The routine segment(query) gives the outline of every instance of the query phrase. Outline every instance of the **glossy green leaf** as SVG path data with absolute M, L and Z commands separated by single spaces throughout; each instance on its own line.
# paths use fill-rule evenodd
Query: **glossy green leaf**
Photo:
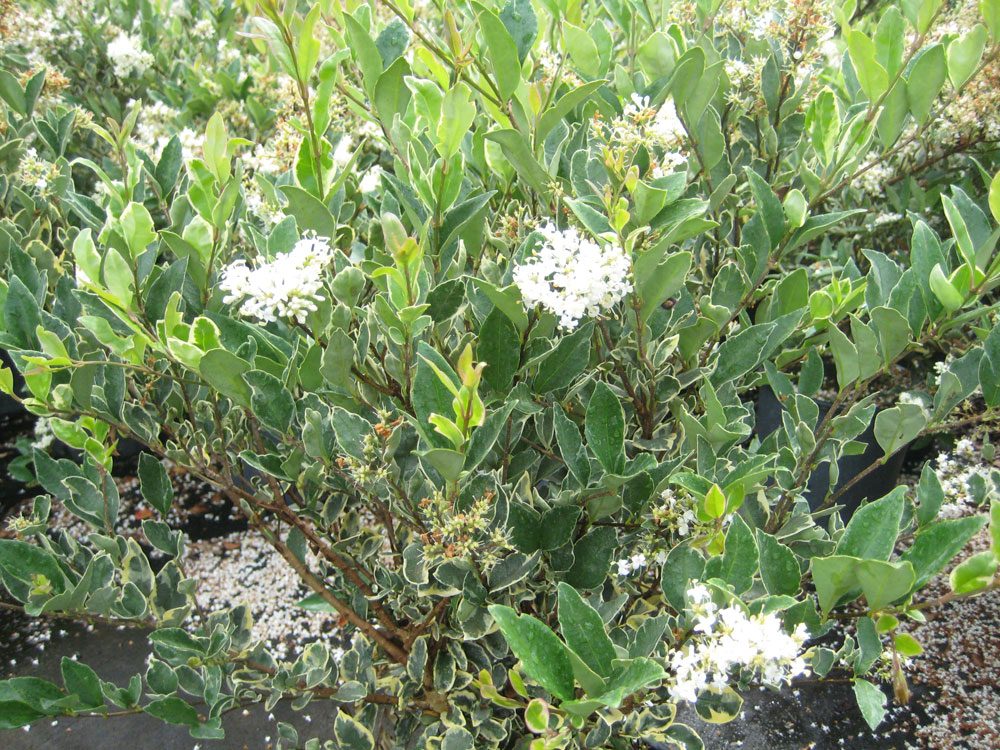
M 498 625 L 512 652 L 523 664 L 528 675 L 550 693 L 561 700 L 572 700 L 574 687 L 573 671 L 565 645 L 544 623 L 529 615 L 518 615 L 512 608 L 501 605 L 490 605 L 488 609 Z
M 588 444 L 607 474 L 621 474 L 625 467 L 624 439 L 625 435 L 625 417 L 620 401 L 608 385 L 600 381 L 595 388 L 588 405 L 585 424 L 585 431 Z
M 606 632 L 603 620 L 594 608 L 587 603 L 573 587 L 565 583 L 558 583 L 558 615 L 561 631 L 568 647 L 572 650 L 597 674 L 606 678 L 611 676 L 613 660 L 617 657 L 614 646 Z

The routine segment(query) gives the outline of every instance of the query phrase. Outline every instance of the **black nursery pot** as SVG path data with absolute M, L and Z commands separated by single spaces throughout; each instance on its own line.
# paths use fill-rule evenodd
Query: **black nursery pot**
M 837 504 L 844 506 L 840 512 L 845 523 L 863 502 L 883 497 L 896 487 L 908 448 L 904 447 L 898 451 L 883 465 L 873 470 L 843 493 L 837 500 Z M 856 440 L 866 445 L 865 451 L 861 454 L 842 457 L 838 462 L 839 476 L 835 492 L 883 457 L 884 453 L 874 437 L 874 420 Z M 763 439 L 781 425 L 784 407 L 770 387 L 763 387 L 758 390 L 756 414 L 756 426 L 758 438 Z M 812 472 L 803 494 L 812 510 L 818 509 L 829 492 L 829 476 L 826 470 Z M 821 420 L 833 405 L 829 402 L 817 400 Z

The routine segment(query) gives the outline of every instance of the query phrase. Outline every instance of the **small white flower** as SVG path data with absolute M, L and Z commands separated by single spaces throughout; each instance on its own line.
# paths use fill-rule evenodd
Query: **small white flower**
M 373 192 L 378 189 L 381 182 L 382 169 L 378 166 L 373 166 L 364 174 L 359 183 L 359 189 L 361 193 L 365 194 Z
M 344 134 L 339 141 L 331 157 L 334 165 L 341 169 L 347 165 L 353 154 L 353 140 L 350 135 Z
M 630 562 L 633 570 L 638 570 L 646 566 L 647 562 L 646 555 L 641 553 L 636 553 L 630 558 Z
M 622 559 L 615 562 L 618 570 L 618 575 L 623 576 L 628 576 L 631 572 L 631 562 L 627 559 Z
M 31 445 L 32 448 L 38 449 L 43 451 L 49 448 L 55 439 L 55 436 L 52 430 L 50 420 L 44 417 L 40 417 L 36 422 L 34 428 L 34 440 Z
M 107 47 L 107 56 L 112 63 L 115 76 L 120 79 L 124 79 L 133 75 L 140 76 L 144 74 L 147 69 L 153 65 L 154 59 L 152 55 L 143 49 L 141 41 L 138 37 L 130 35 L 124 31 L 120 31 L 114 39 Z

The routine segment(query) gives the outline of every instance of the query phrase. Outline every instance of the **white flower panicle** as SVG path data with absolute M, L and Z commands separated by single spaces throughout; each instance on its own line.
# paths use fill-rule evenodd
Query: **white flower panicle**
M 107 45 L 107 56 L 112 63 L 115 76 L 120 79 L 124 79 L 133 75 L 140 76 L 153 64 L 154 60 L 153 56 L 142 48 L 141 40 L 136 36 L 130 35 L 121 30 L 116 37 Z
M 693 635 L 681 648 L 671 654 L 670 661 L 675 680 L 668 690 L 675 701 L 696 701 L 700 692 L 707 689 L 721 690 L 728 686 L 731 672 L 736 669 L 750 670 L 764 683 L 775 686 L 790 682 L 792 678 L 807 671 L 807 664 L 801 649 L 808 636 L 805 624 L 799 624 L 791 635 L 783 630 L 781 621 L 774 613 L 751 615 L 735 604 L 721 609 L 712 601 L 710 591 L 704 585 L 694 584 L 686 593 L 694 621 Z
M 582 236 L 575 228 L 560 231 L 550 222 L 540 229 L 545 241 L 535 254 L 514 269 L 513 278 L 527 307 L 542 306 L 559 317 L 561 328 L 568 330 L 575 329 L 583 316 L 595 316 L 607 311 L 632 290 L 630 260 L 620 245 L 610 244 L 602 248 L 596 241 Z
M 25 186 L 32 188 L 39 192 L 43 192 L 48 189 L 52 181 L 60 174 L 57 166 L 40 157 L 35 148 L 29 147 L 24 153 L 18 166 L 18 176 Z
M 227 304 L 243 300 L 239 313 L 268 322 L 281 318 L 302 317 L 317 309 L 316 302 L 325 299 L 322 293 L 322 274 L 325 267 L 331 263 L 334 253 L 327 238 L 314 236 L 301 239 L 286 253 L 280 254 L 271 261 L 252 269 L 244 260 L 236 261 L 223 270 L 220 287 L 229 294 L 222 299 Z

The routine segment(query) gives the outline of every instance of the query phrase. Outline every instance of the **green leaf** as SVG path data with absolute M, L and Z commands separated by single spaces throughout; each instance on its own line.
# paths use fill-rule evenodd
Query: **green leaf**
M 18 540 L 0 539 L 0 569 L 6 574 L 26 584 L 32 585 L 34 576 L 44 576 L 52 586 L 54 593 L 63 593 L 67 584 L 65 577 L 54 556 L 47 551 L 35 545 Z
M 750 588 L 759 566 L 759 556 L 753 533 L 743 519 L 738 515 L 734 514 L 726 533 L 724 550 L 719 571 L 714 574 L 733 586 L 736 594 L 741 594 Z
M 949 314 L 954 313 L 964 305 L 964 296 L 951 282 L 945 274 L 940 264 L 935 264 L 931 270 L 928 281 L 930 289 L 936 298 Z
M 228 136 L 222 116 L 220 112 L 215 112 L 208 121 L 203 149 L 205 165 L 220 183 L 226 182 L 230 175 L 230 165 L 227 153 L 228 141 Z
M 572 666 L 564 644 L 544 623 L 529 615 L 519 615 L 509 607 L 491 604 L 488 609 L 498 625 L 512 652 L 523 664 L 526 672 L 548 692 L 563 701 L 573 700 L 574 680 Z
M 617 543 L 615 531 L 612 527 L 603 526 L 593 528 L 573 545 L 574 563 L 565 576 L 566 582 L 578 589 L 587 590 L 597 588 L 604 583 L 611 565 L 611 556 Z
M 195 727 L 201 723 L 195 708 L 181 698 L 172 696 L 155 700 L 143 707 L 143 711 L 168 723 Z
M 785 215 L 781 202 L 768 184 L 756 171 L 748 167 L 745 170 L 748 178 L 749 184 L 759 211 L 762 215 L 767 234 L 770 240 L 772 250 L 776 248 L 784 236 L 785 232 Z
M 144 498 L 148 502 L 166 518 L 172 505 L 174 497 L 172 485 L 166 470 L 160 461 L 148 453 L 142 453 L 139 458 L 138 471 L 140 482 L 141 492 Z
M 757 538 L 761 579 L 767 592 L 772 595 L 788 595 L 793 596 L 798 593 L 801 587 L 801 574 L 798 561 L 791 549 L 777 541 L 775 537 L 758 529 Z
M 837 372 L 837 381 L 841 391 L 860 377 L 860 368 L 857 348 L 837 326 L 830 326 L 828 334 L 830 346 L 833 354 Z
M 472 471 L 481 463 L 492 448 L 509 417 L 514 407 L 514 403 L 507 403 L 501 408 L 490 413 L 479 427 L 475 429 L 468 443 L 464 465 L 464 471 Z
M 980 0 L 979 4 L 979 9 L 994 41 L 1000 38 L 1000 0 Z
M 889 77 L 887 71 L 876 59 L 876 46 L 861 30 L 851 29 L 845 33 L 851 60 L 854 66 L 858 81 L 870 102 L 875 102 L 888 89 Z
M 626 662 L 624 667 L 610 681 L 609 689 L 596 699 L 612 708 L 618 708 L 624 701 L 628 697 L 653 683 L 658 683 L 666 677 L 667 673 L 657 661 L 646 657 L 637 657 Z M 622 661 L 618 661 L 615 665 L 621 665 Z
M 470 732 L 463 727 L 459 726 L 451 726 L 444 734 L 440 746 L 440 750 L 474 750 L 475 745 L 474 738 Z
M 988 40 L 988 33 L 986 27 L 981 24 L 976 24 L 972 29 L 962 36 L 953 40 L 949 45 L 947 51 L 948 76 L 955 89 L 960 89 L 971 78 L 979 64 Z
M 0 97 L 18 114 L 23 116 L 27 114 L 27 104 L 24 90 L 14 76 L 8 70 L 0 70 Z
M 462 82 L 457 82 L 444 96 L 441 107 L 441 119 L 436 132 L 436 145 L 438 153 L 446 160 L 450 160 L 458 151 L 464 137 L 469 131 L 476 114 L 476 106 L 470 99 L 470 90 L 467 85 Z
M 536 144 L 543 143 L 546 137 L 558 123 L 580 104 L 588 100 L 606 82 L 602 80 L 585 83 L 569 91 L 554 102 L 549 108 L 542 112 L 534 131 L 534 140 Z
M 899 311 L 889 307 L 876 307 L 869 312 L 879 339 L 879 347 L 882 363 L 888 365 L 907 348 L 910 340 L 910 329 L 908 321 Z
M 930 462 L 926 462 L 922 469 L 917 492 L 918 504 L 916 510 L 916 516 L 920 526 L 926 526 L 935 520 L 945 497 L 943 488 L 935 470 Z
M 661 569 L 661 588 L 669 604 L 678 612 L 684 612 L 687 605 L 687 591 L 692 581 L 699 580 L 705 569 L 705 561 L 700 552 L 684 541 L 673 548 L 668 555 Z
M 856 572 L 856 568 L 860 561 L 855 557 L 832 555 L 828 557 L 814 557 L 811 562 L 811 568 L 820 608 L 824 616 L 838 603 L 840 599 L 857 588 L 858 584 Z
M 607 474 L 620 475 L 624 471 L 625 463 L 624 441 L 625 431 L 625 422 L 624 413 L 619 399 L 607 384 L 600 382 L 595 387 L 588 405 L 585 426 L 587 443 L 605 470 Z
M 362 72 L 363 83 L 366 93 L 372 95 L 378 79 L 384 68 L 382 58 L 376 45 L 365 28 L 351 15 L 344 13 L 343 18 L 350 49 Z
M 536 734 L 545 734 L 548 730 L 550 715 L 548 704 L 544 701 L 534 697 L 528 704 L 524 711 L 525 725 L 532 732 Z
M 638 255 L 635 265 L 636 290 L 642 302 L 640 316 L 645 323 L 655 310 L 681 290 L 686 280 L 693 261 L 692 253 L 685 251 L 665 255 L 666 244 L 664 243 Z
M 405 58 L 400 57 L 393 62 L 378 78 L 374 89 L 373 100 L 380 121 L 384 123 L 392 123 L 396 114 L 404 115 L 411 97 L 410 89 L 405 84 L 405 77 L 411 70 Z
M 239 405 L 247 408 L 251 407 L 252 391 L 242 376 L 251 369 L 250 364 L 226 350 L 221 348 L 208 351 L 201 357 L 198 367 L 200 374 L 212 387 L 235 401 Z
M 512 129 L 492 131 L 486 135 L 487 138 L 499 144 L 504 154 L 516 171 L 533 190 L 545 201 L 549 201 L 549 190 L 548 185 L 551 178 L 539 163 L 532 152 L 530 146 L 523 135 L 517 131 Z
M 905 501 L 902 492 L 895 490 L 888 495 L 863 506 L 853 515 L 837 545 L 835 554 L 855 557 L 863 559 L 888 560 L 894 548 L 897 538 Z
M 28 725 L 47 715 L 24 702 L 18 700 L 0 699 L 0 730 L 9 730 Z M 0 71 L 4 75 L 11 75 L 6 71 Z M 0 88 L 0 96 L 4 89 Z
M 874 424 L 874 434 L 879 445 L 888 456 L 893 454 L 920 435 L 927 422 L 924 408 L 917 404 L 905 403 L 880 411 L 876 416 Z
M 383 69 L 387 69 L 405 53 L 410 37 L 409 31 L 405 23 L 397 18 L 387 24 L 377 38 L 375 43 L 382 62 Z
M 870 609 L 874 611 L 882 609 L 911 591 L 915 578 L 912 564 L 908 562 L 893 563 L 876 560 L 862 560 L 857 567 L 856 574 Z
M 769 323 L 752 325 L 727 338 L 719 347 L 715 359 L 715 369 L 711 376 L 711 383 L 717 388 L 737 378 L 755 368 L 761 359 L 765 356 L 771 334 L 775 329 L 778 323 Z
M 516 326 L 519 332 L 523 333 L 528 325 L 528 318 L 523 308 L 520 293 L 516 286 L 512 284 L 501 289 L 495 286 L 488 281 L 477 277 L 469 278 L 490 300 L 493 304 L 504 312 Z
M 855 679 L 854 690 L 858 705 L 865 720 L 874 732 L 885 717 L 887 698 L 881 689 L 864 679 Z
M 601 73 L 601 61 L 598 49 L 590 33 L 579 27 L 567 22 L 563 22 L 562 26 L 564 46 L 578 71 L 588 78 L 595 78 Z
M 857 635 L 858 649 L 853 666 L 856 674 L 862 674 L 866 672 L 877 662 L 883 651 L 883 645 L 878 630 L 874 621 L 871 617 L 860 617 L 857 622 Z
M 892 88 L 883 103 L 882 110 L 876 122 L 876 127 L 879 138 L 884 148 L 888 149 L 896 142 L 905 125 L 909 110 L 909 103 L 906 84 L 903 80 L 899 80 Z
M 983 345 L 983 354 L 978 367 L 978 375 L 984 400 L 989 407 L 1000 406 L 1000 326 L 993 326 Z
M 542 516 L 540 527 L 540 537 L 539 548 L 548 551 L 557 549 L 568 543 L 571 539 L 582 510 L 579 506 L 571 505 L 564 505 L 547 510 Z
M 133 292 L 135 281 L 131 268 L 128 263 L 116 249 L 109 248 L 104 258 L 103 275 L 104 283 L 113 296 L 119 300 L 123 307 L 129 307 L 133 298 Z
M 508 0 L 499 13 L 499 17 L 515 42 L 518 52 L 519 60 L 522 65 L 537 35 L 538 26 L 535 12 L 532 6 L 531 0 Z
M 68 693 L 76 695 L 80 700 L 80 708 L 91 710 L 101 708 L 105 705 L 100 679 L 91 667 L 64 656 L 61 661 L 61 671 L 65 687 Z
M 157 236 L 152 218 L 149 212 L 143 205 L 130 202 L 121 215 L 120 222 L 122 232 L 132 258 L 136 259 Z
M 945 49 L 941 44 L 936 44 L 924 49 L 914 63 L 907 78 L 907 94 L 910 110 L 917 122 L 922 124 L 926 121 L 947 77 L 947 67 Z
M 336 237 L 336 223 L 328 207 L 303 188 L 293 185 L 283 185 L 278 188 L 288 200 L 287 212 L 293 216 L 300 231 L 314 231 L 318 236 L 327 237 Z M 350 17 L 345 14 L 345 18 Z
M 556 346 L 547 354 L 538 360 L 538 371 L 532 383 L 534 392 L 540 394 L 556 391 L 568 386 L 588 367 L 591 353 L 591 339 L 594 328 L 593 321 L 587 321 L 569 335 L 562 336 Z
M 427 459 L 434 468 L 449 482 L 457 481 L 463 469 L 465 461 L 465 454 L 457 451 L 443 448 L 434 448 L 418 454 Z
M 704 503 L 705 511 L 712 519 L 718 519 L 723 517 L 726 512 L 726 498 L 724 494 L 717 484 L 713 484 L 706 495 Z
M 560 454 L 566 463 L 568 470 L 582 487 L 586 487 L 590 478 L 590 461 L 583 444 L 579 429 L 576 424 L 565 415 L 561 407 L 557 403 L 553 408 L 553 423 Z
M 602 618 L 594 608 L 587 603 L 573 587 L 561 581 L 558 585 L 558 617 L 561 631 L 568 647 L 572 650 L 597 674 L 606 678 L 612 675 L 612 663 L 616 656 L 614 645 L 606 632 Z
M 733 688 L 728 686 L 722 689 L 711 687 L 699 693 L 695 706 L 696 713 L 705 723 L 716 724 L 728 723 L 739 716 L 744 701 Z
M 951 589 L 955 594 L 961 594 L 980 589 L 991 583 L 997 571 L 998 561 L 995 552 L 991 549 L 976 554 L 963 561 L 951 571 L 949 578 Z
M 487 363 L 482 378 L 491 389 L 498 393 L 505 394 L 509 388 L 520 364 L 520 337 L 513 323 L 499 308 L 494 307 L 483 323 L 479 331 L 477 353 L 479 360 Z
M 900 556 L 900 561 L 910 561 L 913 565 L 916 576 L 914 589 L 918 589 L 943 568 L 987 522 L 986 516 L 971 516 L 963 518 L 944 520 L 927 527 L 916 534 L 913 545 Z
M 295 413 L 295 404 L 291 395 L 278 378 L 263 370 L 251 370 L 243 374 L 243 379 L 252 390 L 251 405 L 254 413 L 263 425 L 285 435 L 292 427 Z
M 510 99 L 520 83 L 521 67 L 517 46 L 513 38 L 498 16 L 491 10 L 477 5 L 479 23 L 487 43 L 488 55 L 493 75 L 499 89 L 501 101 L 505 103 Z
M 370 730 L 358 721 L 341 710 L 337 715 L 334 724 L 334 735 L 338 748 L 345 750 L 374 750 L 375 744 L 374 738 Z

